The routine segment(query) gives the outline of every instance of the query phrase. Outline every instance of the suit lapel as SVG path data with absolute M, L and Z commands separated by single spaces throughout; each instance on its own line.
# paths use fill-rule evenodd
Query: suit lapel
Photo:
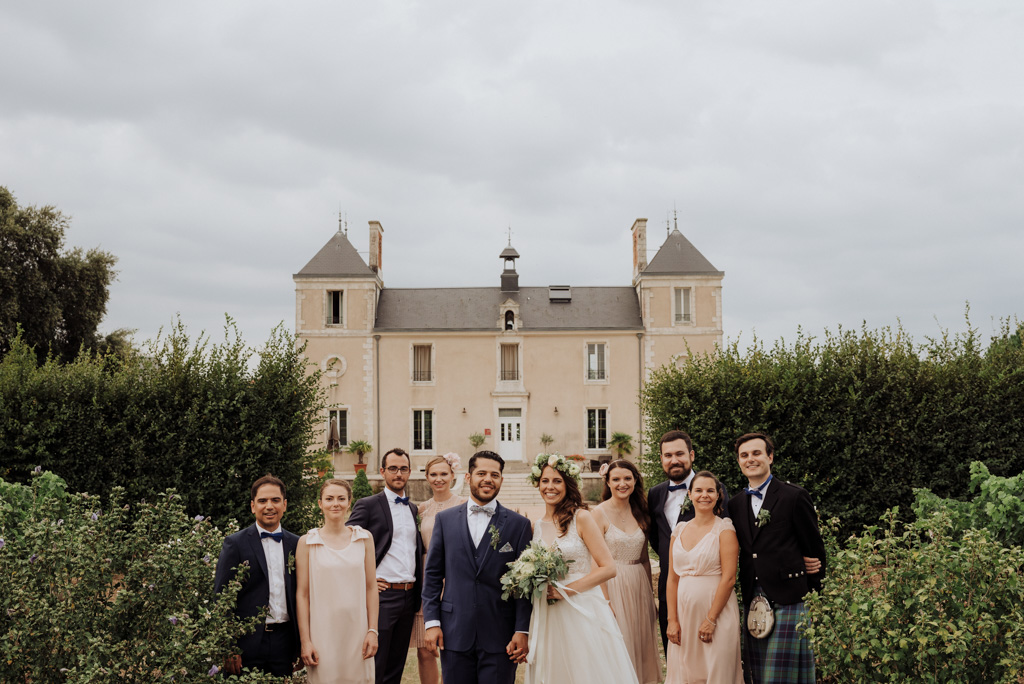
M 505 520 L 507 516 L 507 510 L 498 503 L 496 507 L 495 515 L 490 518 L 490 522 L 485 529 L 484 533 L 481 537 L 480 542 L 474 550 L 474 555 L 479 558 L 477 565 L 477 575 L 486 563 L 494 549 L 491 548 L 489 530 L 492 525 L 499 531 L 503 529 Z
M 772 482 L 768 486 L 763 499 L 761 510 L 766 510 L 771 512 L 778 497 L 778 484 L 773 477 Z M 761 529 L 756 523 L 751 509 L 750 514 L 753 526 L 752 528 L 753 538 L 756 539 Z
M 250 549 L 262 571 L 264 577 L 269 579 L 269 574 L 267 565 L 266 556 L 263 547 L 258 526 L 254 523 L 249 529 L 249 537 Z
M 394 530 L 394 525 L 391 513 L 390 504 L 388 500 L 388 493 L 385 491 L 380 494 L 379 502 L 382 512 L 382 518 L 386 527 L 386 539 L 384 545 L 384 554 L 389 549 L 393 538 Z

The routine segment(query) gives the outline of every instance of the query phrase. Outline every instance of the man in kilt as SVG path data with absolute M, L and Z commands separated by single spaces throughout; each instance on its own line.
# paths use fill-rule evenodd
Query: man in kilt
M 805 615 L 803 599 L 808 592 L 820 589 L 826 562 L 824 544 L 819 531 L 816 513 L 807 490 L 772 477 L 771 471 L 774 455 L 774 446 L 770 437 L 762 433 L 749 433 L 738 438 L 735 444 L 739 467 L 748 480 L 748 488 L 730 499 L 727 507 L 736 530 L 740 548 L 740 578 L 745 616 L 756 596 L 763 596 L 771 606 L 774 617 L 774 628 L 764 638 L 755 638 L 744 619 L 743 650 L 748 679 L 755 684 L 813 684 L 815 680 L 814 657 L 807 639 L 797 632 L 796 625 Z

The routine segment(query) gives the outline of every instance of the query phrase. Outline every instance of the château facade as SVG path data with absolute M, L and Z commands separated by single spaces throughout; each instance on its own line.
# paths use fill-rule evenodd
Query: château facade
M 371 220 L 369 259 L 364 261 L 341 230 L 293 277 L 296 294 L 296 334 L 306 345 L 306 356 L 323 370 L 329 405 L 323 419 L 325 445 L 334 431 L 342 447 L 352 440 L 367 440 L 375 449 L 365 460 L 375 470 L 383 452 L 398 445 L 411 453 L 415 471 L 434 455 L 450 452 L 471 453 L 470 434 L 484 434 L 484 445 L 512 462 L 528 460 L 542 450 L 541 435 L 553 437 L 549 450 L 595 459 L 610 454 L 607 441 L 614 431 L 633 435 L 634 455 L 640 453 L 642 421 L 637 396 L 652 369 L 684 360 L 688 354 L 712 351 L 722 340 L 722 283 L 723 275 L 677 229 L 670 232 L 653 258 L 647 263 L 647 219 L 637 219 L 632 226 L 633 280 L 631 286 L 593 287 L 558 285 L 520 287 L 515 265 L 520 256 L 510 244 L 498 255 L 505 263 L 493 286 L 452 288 L 386 288 L 382 276 L 383 227 Z M 353 455 L 339 450 L 335 455 L 335 467 L 342 473 L 356 461 Z

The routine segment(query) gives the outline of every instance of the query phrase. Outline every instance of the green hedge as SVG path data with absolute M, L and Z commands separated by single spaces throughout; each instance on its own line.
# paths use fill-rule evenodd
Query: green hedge
M 249 521 L 249 487 L 256 478 L 269 472 L 281 477 L 289 486 L 289 502 L 296 511 L 307 509 L 316 492 L 316 479 L 308 476 L 326 464 L 308 449 L 321 419 L 323 401 L 318 372 L 310 371 L 293 337 L 279 326 L 259 352 L 245 346 L 229 318 L 223 343 L 215 344 L 202 337 L 192 344 L 180 322 L 142 352 L 120 356 L 97 357 L 83 352 L 73 363 L 37 362 L 34 352 L 18 339 L 0 362 L 0 477 L 23 482 L 37 465 L 65 478 L 71 490 L 107 496 L 115 485 L 125 488 L 128 500 L 148 499 L 169 488 L 176 489 L 188 511 L 213 518 L 220 524 L 229 519 Z
M 30 486 L 0 481 L 0 575 L 5 583 L 0 595 L 0 682 L 58 682 L 100 684 L 167 682 L 207 682 L 218 675 L 226 656 L 234 651 L 237 637 L 253 629 L 257 618 L 239 622 L 231 611 L 242 582 L 237 577 L 219 595 L 212 594 L 214 572 L 224 533 L 207 518 L 186 513 L 180 497 L 170 490 L 150 498 L 150 503 L 129 505 L 122 488 L 114 488 L 106 502 L 86 494 L 67 495 L 63 481 L 45 472 L 34 476 Z M 232 681 L 262 682 L 281 681 L 265 675 L 249 673 Z
M 884 515 L 882 523 L 849 540 L 841 551 L 832 545 L 827 577 L 821 592 L 806 597 L 809 619 L 806 633 L 815 651 L 819 681 L 830 683 L 892 682 L 1012 684 L 1024 675 L 1024 552 L 1019 546 L 1005 547 L 987 530 L 960 530 L 948 510 L 938 511 L 905 526 L 898 521 L 898 508 Z
M 825 517 L 840 517 L 847 532 L 875 522 L 886 509 L 898 505 L 909 511 L 915 488 L 927 488 L 940 496 L 965 498 L 968 491 L 968 462 L 981 461 L 996 475 L 1014 475 L 1024 470 L 1024 357 L 1019 334 L 1004 323 L 1002 331 L 985 350 L 974 330 L 917 345 L 902 331 L 840 331 L 819 341 L 800 335 L 792 346 L 781 342 L 768 349 L 758 341 L 744 351 L 735 342 L 713 355 L 697 356 L 680 368 L 665 367 L 655 372 L 642 393 L 641 402 L 647 420 L 645 473 L 652 485 L 664 479 L 657 452 L 657 439 L 666 429 L 683 429 L 693 436 L 697 467 L 711 469 L 733 489 L 743 484 L 731 447 L 737 435 L 758 429 L 772 435 L 778 448 L 773 472 L 808 489 Z

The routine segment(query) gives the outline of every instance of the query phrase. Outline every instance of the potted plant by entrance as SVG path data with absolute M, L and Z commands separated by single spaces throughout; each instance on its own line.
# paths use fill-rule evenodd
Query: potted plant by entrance
M 624 455 L 629 455 L 633 452 L 632 436 L 626 433 L 620 432 L 613 432 L 608 441 L 608 447 L 616 454 L 616 458 L 622 459 Z
M 354 464 L 355 472 L 365 471 L 366 465 L 363 460 L 364 455 L 372 451 L 373 447 L 370 443 L 364 440 L 353 440 L 347 446 L 347 450 L 357 456 L 357 463 Z

